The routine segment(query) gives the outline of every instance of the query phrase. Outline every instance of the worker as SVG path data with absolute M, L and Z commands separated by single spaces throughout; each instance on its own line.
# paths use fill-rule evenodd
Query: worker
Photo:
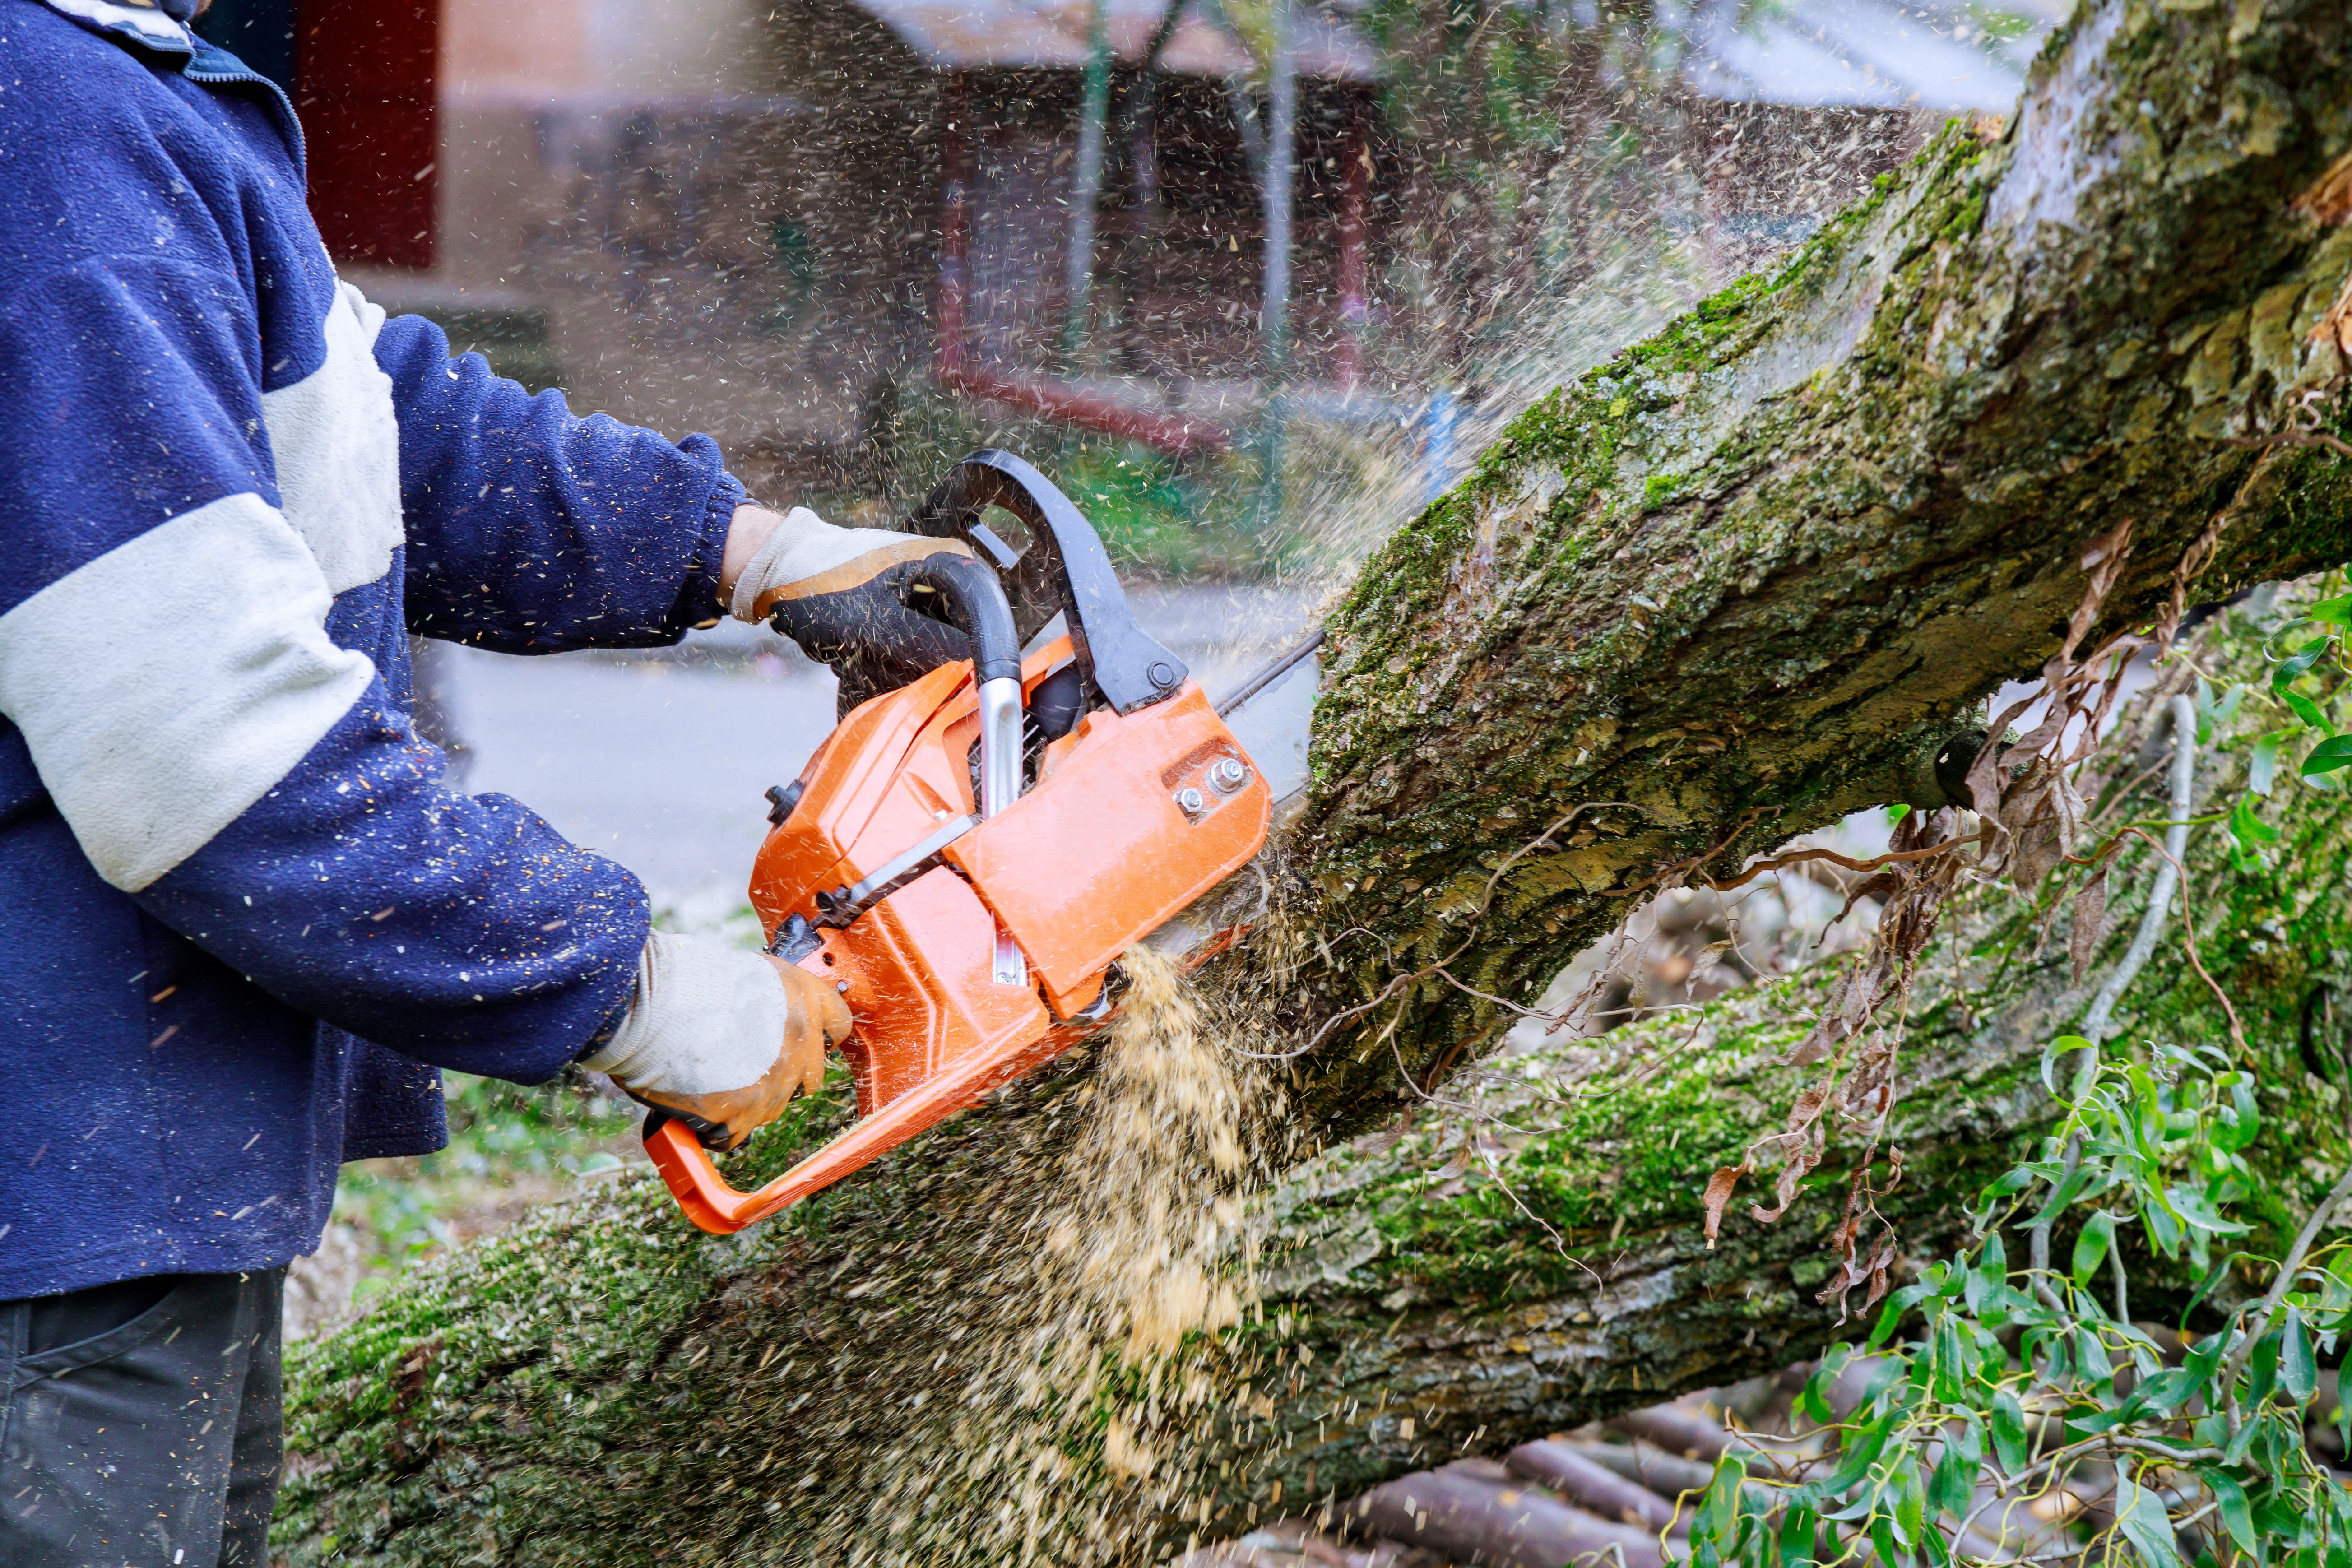
M 261 1568 L 280 1454 L 279 1305 L 285 1266 L 320 1243 L 342 1160 L 427 1152 L 446 1142 L 439 1068 L 536 1084 L 582 1062 L 729 1148 L 814 1084 L 852 1023 L 835 990 L 797 968 L 715 939 L 653 932 L 641 884 L 505 796 L 457 794 L 411 720 L 409 634 L 513 653 L 666 645 L 727 612 L 759 621 L 782 600 L 830 595 L 880 620 L 904 615 L 898 584 L 950 544 L 752 506 L 706 436 L 673 442 L 503 382 L 424 319 L 388 316 L 335 273 L 306 207 L 302 134 L 281 90 L 191 31 L 194 0 L 0 0 L 0 1050 L 9 1102 L 0 1161 L 0 1561 L 13 1568 Z

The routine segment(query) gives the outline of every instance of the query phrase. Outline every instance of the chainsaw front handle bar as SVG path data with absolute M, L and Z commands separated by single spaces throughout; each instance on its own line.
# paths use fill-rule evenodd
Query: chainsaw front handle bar
M 975 678 L 982 682 L 1010 679 L 1018 687 L 1021 644 L 1010 604 L 995 573 L 977 560 L 943 552 L 923 559 L 907 579 L 908 585 L 928 587 L 940 595 L 950 621 L 971 638 Z
M 687 1121 L 658 1109 L 650 1110 L 640 1132 L 646 1152 L 686 1216 L 707 1234 L 727 1235 L 746 1227 L 829 1185 L 949 1117 L 980 1103 L 987 1093 L 1057 1053 L 1067 1042 L 1057 1032 L 1016 1057 L 975 1056 L 962 1059 L 882 1107 L 765 1185 L 747 1194 L 730 1186 Z M 1091 1031 L 1091 1020 L 1072 1035 Z
M 1078 666 L 1087 682 L 1122 716 L 1176 696 L 1189 673 L 1185 661 L 1138 626 L 1110 560 L 1093 527 L 1055 485 L 1025 460 L 999 449 L 981 449 L 960 462 L 903 525 L 908 531 L 959 540 L 972 547 L 1001 574 L 1019 638 L 1031 638 L 1057 614 L 1066 615 Z M 1017 517 L 1029 535 L 1025 547 L 1016 550 L 985 523 L 982 514 L 992 505 Z

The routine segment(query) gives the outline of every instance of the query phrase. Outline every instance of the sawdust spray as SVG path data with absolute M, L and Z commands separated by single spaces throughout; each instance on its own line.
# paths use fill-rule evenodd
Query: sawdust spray
M 1272 1089 L 1231 1046 L 1234 1024 L 1169 960 L 1141 947 L 1127 957 L 1122 1012 L 1104 1039 L 1024 1101 L 1014 1097 L 939 1179 L 903 1199 L 902 1224 L 860 1226 L 870 1242 L 834 1269 L 841 1287 L 798 1298 L 809 1310 L 898 1312 L 886 1333 L 871 1318 L 803 1326 L 818 1357 L 790 1408 L 750 1415 L 798 1459 L 824 1456 L 858 1469 L 759 1490 L 785 1500 L 760 1548 L 730 1553 L 731 1562 L 1101 1564 L 1150 1561 L 1181 1520 L 1197 1519 L 1195 1458 L 1233 1394 L 1235 1365 L 1221 1338 L 1250 1310 L 1252 1255 L 1242 1203 L 1252 1180 L 1248 1130 L 1266 1118 Z M 840 1336 L 857 1342 L 857 1384 L 824 1385 L 824 1343 Z

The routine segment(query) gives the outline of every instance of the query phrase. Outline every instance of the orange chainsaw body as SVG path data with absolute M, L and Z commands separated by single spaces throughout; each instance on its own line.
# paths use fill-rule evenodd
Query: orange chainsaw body
M 854 1068 L 858 1121 L 830 1143 L 764 1187 L 746 1194 L 728 1186 L 689 1130 L 672 1121 L 648 1137 L 647 1148 L 682 1208 L 706 1232 L 731 1233 L 824 1187 L 1076 1044 L 1100 1022 L 1106 972 L 1121 954 L 1248 861 L 1265 841 L 1271 805 L 1265 780 L 1195 683 L 1186 679 L 1171 696 L 1125 714 L 1099 707 L 1042 749 L 1032 782 L 1009 808 L 982 820 L 971 762 L 981 722 L 971 664 L 948 664 L 856 707 L 810 760 L 790 813 L 769 835 L 754 863 L 750 898 L 774 950 L 840 984 L 857 1027 L 845 1052 Z M 1020 679 L 1026 694 L 1075 657 L 1066 636 L 1024 659 Z M 1000 929 L 1018 946 L 1027 971 L 1021 984 L 1000 984 L 992 968 Z

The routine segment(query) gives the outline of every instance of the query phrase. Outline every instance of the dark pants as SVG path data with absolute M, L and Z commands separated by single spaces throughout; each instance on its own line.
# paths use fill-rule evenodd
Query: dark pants
M 0 1564 L 16 1568 L 268 1568 L 267 1532 L 281 1458 L 280 1310 L 284 1269 L 249 1274 L 164 1275 L 60 1295 L 0 1302 Z

